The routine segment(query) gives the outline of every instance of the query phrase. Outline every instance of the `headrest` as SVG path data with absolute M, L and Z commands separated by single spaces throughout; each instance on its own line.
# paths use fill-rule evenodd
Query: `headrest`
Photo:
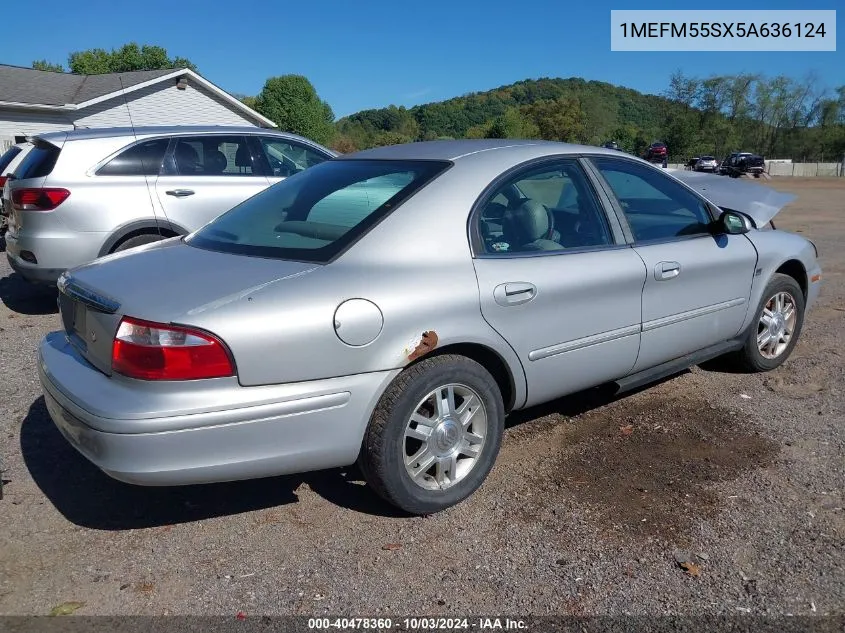
M 252 161 L 248 146 L 245 144 L 241 144 L 236 151 L 235 156 L 235 167 L 252 167 Z
M 199 165 L 199 157 L 197 151 L 189 144 L 184 142 L 180 142 L 176 145 L 175 152 L 175 159 L 180 173 L 197 173 Z
M 204 169 L 206 173 L 215 174 L 223 173 L 225 170 L 228 164 L 225 154 L 219 150 L 215 150 L 211 149 L 204 152 Z
M 517 245 L 529 243 L 547 236 L 550 227 L 548 211 L 544 205 L 534 200 L 526 200 L 518 208 L 506 211 L 503 221 L 503 235 L 508 242 Z

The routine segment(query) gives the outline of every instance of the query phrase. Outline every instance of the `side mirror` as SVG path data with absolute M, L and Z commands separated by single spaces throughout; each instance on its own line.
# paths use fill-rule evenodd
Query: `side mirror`
M 731 235 L 735 235 L 744 234 L 749 232 L 755 227 L 749 217 L 739 212 L 727 210 L 722 212 L 719 219 L 719 227 L 722 232 Z

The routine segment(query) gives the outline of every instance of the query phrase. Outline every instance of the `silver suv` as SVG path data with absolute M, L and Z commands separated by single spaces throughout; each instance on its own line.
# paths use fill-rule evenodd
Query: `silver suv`
M 335 156 L 333 151 L 299 136 L 253 127 L 211 127 L 162 127 L 94 129 L 47 133 L 31 138 L 34 147 L 19 164 L 3 192 L 4 211 L 8 215 L 7 254 L 11 267 L 29 281 L 54 284 L 62 272 L 107 254 L 192 231 L 255 194 L 286 177 Z

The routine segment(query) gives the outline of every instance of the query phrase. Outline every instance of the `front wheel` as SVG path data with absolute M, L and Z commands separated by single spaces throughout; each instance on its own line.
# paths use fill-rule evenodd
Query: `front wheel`
M 488 371 L 471 359 L 455 355 L 443 355 L 422 360 L 399 375 L 388 388 L 378 403 L 366 431 L 359 460 L 359 465 L 369 485 L 388 502 L 411 514 L 430 514 L 457 504 L 478 489 L 488 475 L 498 454 L 504 427 L 504 406 L 498 385 Z
M 799 285 L 792 277 L 781 274 L 775 274 L 766 288 L 744 346 L 738 355 L 740 362 L 745 369 L 755 372 L 771 371 L 781 365 L 790 355 L 796 344 L 803 325 L 805 305 L 803 293 Z

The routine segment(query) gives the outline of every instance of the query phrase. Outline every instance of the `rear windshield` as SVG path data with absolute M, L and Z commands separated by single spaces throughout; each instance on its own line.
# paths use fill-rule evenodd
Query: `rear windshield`
M 419 189 L 446 169 L 451 163 L 437 161 L 331 160 L 305 170 L 267 189 L 230 210 L 188 237 L 187 243 L 200 248 L 238 254 L 318 262 L 328 262 Z
M 61 150 L 53 145 L 46 143 L 39 143 L 28 153 L 15 170 L 15 178 L 19 180 L 24 179 L 44 177 L 51 173 L 55 165 Z
M 12 146 L 4 153 L 0 157 L 0 176 L 5 175 L 4 171 L 15 157 L 21 152 L 21 148 L 16 146 Z
M 709 161 L 714 160 L 716 159 L 712 156 L 703 156 L 702 155 L 701 160 L 705 161 Z

